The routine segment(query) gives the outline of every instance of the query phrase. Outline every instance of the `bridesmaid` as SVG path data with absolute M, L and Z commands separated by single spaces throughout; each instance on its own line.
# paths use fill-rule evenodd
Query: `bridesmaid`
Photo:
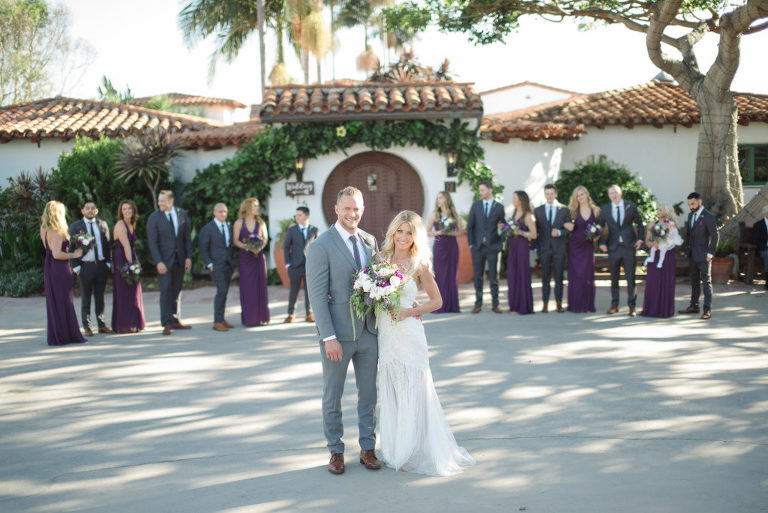
M 568 246 L 568 311 L 580 313 L 587 312 L 595 312 L 595 270 L 594 247 L 593 242 L 586 237 L 585 231 L 588 224 L 595 223 L 601 210 L 594 203 L 585 187 L 577 186 L 572 193 L 569 204 L 571 222 L 564 223 L 564 227 L 572 233 Z
M 141 282 L 129 283 L 121 276 L 121 269 L 125 263 L 131 263 L 137 260 L 135 244 L 137 238 L 136 227 L 138 215 L 135 203 L 130 200 L 122 200 L 118 206 L 117 217 L 113 232 L 113 240 L 117 242 L 114 247 L 113 270 L 114 277 L 113 288 L 113 298 L 112 327 L 116 333 L 133 333 L 141 331 L 145 328 Z
M 53 346 L 86 342 L 80 331 L 73 303 L 73 285 L 72 272 L 69 262 L 72 258 L 80 258 L 83 252 L 80 248 L 69 254 L 70 242 L 68 236 L 68 228 L 66 222 L 65 206 L 59 201 L 49 201 L 46 205 L 42 216 L 40 232 L 40 238 L 45 247 L 44 282 L 46 297 L 47 323 L 47 344 Z
M 525 191 L 514 191 L 512 198 L 514 209 L 512 222 L 519 228 L 518 236 L 511 236 L 508 240 L 507 277 L 508 291 L 508 298 L 510 313 L 519 314 L 534 314 L 531 280 L 529 251 L 530 247 L 530 241 L 537 238 L 536 220 L 530 207 L 529 197 Z
M 429 216 L 427 226 L 429 236 L 435 237 L 433 248 L 434 270 L 434 277 L 443 300 L 443 305 L 432 313 L 459 313 L 458 278 L 459 250 L 456 237 L 463 233 L 463 220 L 456 209 L 449 193 L 442 190 L 437 196 L 434 210 Z M 439 222 L 453 222 L 453 230 L 446 232 L 435 225 Z
M 666 318 L 674 315 L 676 264 L 675 250 L 671 249 L 666 252 L 661 268 L 657 267 L 661 252 L 657 251 L 653 262 L 647 264 L 647 272 L 645 292 L 641 316 Z M 659 222 L 664 222 L 670 229 L 668 237 L 671 241 L 679 235 L 672 208 L 667 205 L 659 205 L 657 212 Z M 650 242 L 650 237 L 652 230 L 651 224 L 646 231 L 645 242 L 647 246 L 653 246 L 658 249 L 659 241 Z
M 266 244 L 268 237 L 267 227 L 260 215 L 259 202 L 257 198 L 247 198 L 240 205 L 238 217 L 233 226 L 233 234 L 237 234 L 233 241 L 234 245 L 240 248 L 239 255 L 239 285 L 241 305 L 241 319 L 243 324 L 247 326 L 255 326 L 267 324 L 270 320 L 268 298 L 266 261 L 263 250 L 253 251 L 247 250 L 241 241 L 252 235 L 258 235 L 262 237 Z

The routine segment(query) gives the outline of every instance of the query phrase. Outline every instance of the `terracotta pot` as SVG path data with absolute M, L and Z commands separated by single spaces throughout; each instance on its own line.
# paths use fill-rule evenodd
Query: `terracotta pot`
M 284 247 L 284 242 L 282 237 L 280 237 L 275 240 L 273 247 L 273 259 L 282 283 L 286 288 L 290 288 L 290 282 L 287 269 L 285 265 L 285 258 L 283 249 Z
M 458 281 L 460 283 L 472 283 L 474 275 L 471 255 L 471 251 L 469 247 L 467 234 L 465 231 L 463 234 L 457 237 L 459 252 Z
M 727 284 L 729 280 L 733 266 L 734 266 L 735 259 L 731 257 L 717 257 L 712 259 L 711 266 L 711 273 L 712 283 L 719 284 Z

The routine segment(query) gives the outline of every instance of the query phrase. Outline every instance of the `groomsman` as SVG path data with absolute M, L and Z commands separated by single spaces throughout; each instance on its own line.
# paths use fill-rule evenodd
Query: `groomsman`
M 503 313 L 499 307 L 497 270 L 498 264 L 498 256 L 502 246 L 502 241 L 498 229 L 499 224 L 505 221 L 505 213 L 503 205 L 493 199 L 493 190 L 491 182 L 486 180 L 479 182 L 478 191 L 481 199 L 472 204 L 470 211 L 467 228 L 468 240 L 472 256 L 476 297 L 473 313 L 479 313 L 482 308 L 484 275 L 486 263 L 488 267 L 491 295 L 492 299 L 492 310 L 496 313 Z
M 104 311 L 104 298 L 106 283 L 111 267 L 111 252 L 109 227 L 105 221 L 97 218 L 98 210 L 94 202 L 88 200 L 83 206 L 81 210 L 83 217 L 70 225 L 69 230 L 71 244 L 74 244 L 76 234 L 82 232 L 89 234 L 96 240 L 92 249 L 77 259 L 71 259 L 72 271 L 78 275 L 81 289 L 81 318 L 85 336 L 93 336 L 92 326 L 90 318 L 91 308 L 91 296 L 95 301 L 95 310 L 98 328 L 98 333 L 113 333 L 112 329 L 106 326 Z
M 203 227 L 199 236 L 199 245 L 201 257 L 213 280 L 217 290 L 214 302 L 214 318 L 213 329 L 217 331 L 227 331 L 235 326 L 225 320 L 226 301 L 230 283 L 236 263 L 233 252 L 232 235 L 232 230 L 227 222 L 228 208 L 223 203 L 219 203 L 214 206 L 214 219 Z
M 284 255 L 290 281 L 290 289 L 288 305 L 288 314 L 284 322 L 289 323 L 295 320 L 294 312 L 298 294 L 303 282 L 305 309 L 305 322 L 315 322 L 311 309 L 307 289 L 305 264 L 307 246 L 318 236 L 318 229 L 309 224 L 309 208 L 305 206 L 300 206 L 296 208 L 295 218 L 296 224 L 288 228 L 285 238 L 284 247 Z
M 147 236 L 149 248 L 156 266 L 160 285 L 160 304 L 161 322 L 163 326 L 163 335 L 171 335 L 171 329 L 190 329 L 190 326 L 182 324 L 179 317 L 181 292 L 185 272 L 190 272 L 192 264 L 191 228 L 189 219 L 185 211 L 173 206 L 174 198 L 172 191 L 164 190 L 159 193 L 158 198 L 159 209 L 150 215 L 147 222 Z
M 621 267 L 624 268 L 627 285 L 629 316 L 634 317 L 636 304 L 635 281 L 636 251 L 642 247 L 645 234 L 643 222 L 636 205 L 630 202 L 625 202 L 622 198 L 622 192 L 618 185 L 613 184 L 608 191 L 611 203 L 602 207 L 597 223 L 601 226 L 607 225 L 607 233 L 601 238 L 600 249 L 604 252 L 608 251 L 611 282 L 611 290 L 612 302 L 607 314 L 613 314 L 619 312 L 619 279 Z
M 556 310 L 559 314 L 565 311 L 562 307 L 563 287 L 563 276 L 565 257 L 567 249 L 566 238 L 567 231 L 563 227 L 564 223 L 570 220 L 570 215 L 568 209 L 557 201 L 557 189 L 552 183 L 544 186 L 544 192 L 546 203 L 534 209 L 538 236 L 536 243 L 542 274 L 542 297 L 543 305 L 542 312 L 548 312 L 548 305 L 551 287 L 550 281 L 554 270 Z
M 681 313 L 700 313 L 699 302 L 702 285 L 704 290 L 704 299 L 703 310 L 701 314 L 702 320 L 711 318 L 712 287 L 711 282 L 711 263 L 719 237 L 716 227 L 715 217 L 703 207 L 700 193 L 693 192 L 687 196 L 687 203 L 691 211 L 688 218 L 687 227 L 684 243 L 684 249 L 689 259 L 689 267 L 692 292 L 690 304 L 686 309 L 678 311 Z
M 762 207 L 762 213 L 763 217 L 753 224 L 752 232 L 753 238 L 753 242 L 756 247 L 759 256 L 763 262 L 763 269 L 766 280 L 765 288 L 768 289 L 768 204 Z

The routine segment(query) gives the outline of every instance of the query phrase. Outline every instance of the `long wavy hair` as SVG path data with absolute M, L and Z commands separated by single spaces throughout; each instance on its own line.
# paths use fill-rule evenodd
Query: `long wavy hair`
M 594 202 L 591 197 L 588 190 L 584 186 L 578 185 L 580 186 L 575 187 L 571 195 L 569 203 L 569 210 L 571 215 L 571 219 L 575 219 L 579 213 L 579 203 L 577 197 L 577 193 L 581 191 L 585 191 L 587 198 L 588 204 L 596 218 L 599 214 L 599 209 Z
M 432 216 L 436 222 L 443 217 L 448 217 L 454 219 L 458 230 L 463 229 L 463 221 L 456 208 L 449 192 L 445 191 L 439 191 L 438 196 L 442 195 L 444 199 L 444 206 L 441 208 L 438 204 L 438 199 L 436 198 L 435 205 Z
M 420 266 L 426 266 L 431 269 L 431 252 L 429 248 L 426 230 L 421 217 L 413 211 L 405 210 L 397 214 L 390 223 L 386 233 L 380 254 L 382 257 L 388 260 L 392 258 L 395 246 L 394 237 L 397 230 L 403 223 L 409 223 L 413 236 L 413 243 L 410 249 L 411 264 L 410 274 Z
M 526 215 L 533 213 L 530 206 L 530 201 L 529 197 L 525 191 L 519 190 L 512 193 L 518 196 L 520 203 L 520 209 L 522 213 L 521 219 L 524 219 Z M 513 218 L 517 218 L 517 209 L 516 207 L 513 213 Z
M 137 207 L 134 201 L 127 199 L 121 201 L 118 206 L 117 211 L 117 220 L 124 220 L 128 224 L 135 230 L 137 225 L 138 215 Z M 124 204 L 130 205 L 133 211 L 133 213 L 130 219 L 123 219 L 122 208 Z
M 677 228 L 678 228 L 675 215 L 674 210 L 669 204 L 658 204 L 657 208 L 658 212 L 662 214 L 664 218 L 668 220 Z
M 64 204 L 58 201 L 52 200 L 45 205 L 43 213 L 41 217 L 41 227 L 46 231 L 50 230 L 60 233 L 65 239 L 68 235 L 68 226 L 66 220 L 66 208 Z
M 252 198 L 247 198 L 241 202 L 238 213 L 238 219 L 245 220 L 252 210 L 254 204 L 260 204 L 257 198 L 250 197 Z M 260 231 L 263 232 L 266 225 L 260 214 L 255 214 L 255 219 L 260 227 Z

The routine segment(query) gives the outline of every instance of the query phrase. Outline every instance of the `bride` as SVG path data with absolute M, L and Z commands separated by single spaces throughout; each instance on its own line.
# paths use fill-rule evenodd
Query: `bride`
M 395 321 L 388 315 L 382 314 L 379 320 L 379 362 L 378 385 L 380 404 L 379 426 L 381 454 L 386 465 L 399 470 L 441 476 L 455 474 L 476 463 L 464 448 L 458 446 L 446 420 L 434 386 L 428 359 L 428 348 L 425 333 L 420 317 L 441 307 L 442 300 L 431 270 L 426 233 L 421 217 L 410 210 L 398 213 L 389 226 L 380 256 L 399 266 L 405 278 L 401 305 L 414 305 L 413 308 L 400 307 L 399 321 Z M 420 306 L 414 301 L 420 284 L 430 299 Z

